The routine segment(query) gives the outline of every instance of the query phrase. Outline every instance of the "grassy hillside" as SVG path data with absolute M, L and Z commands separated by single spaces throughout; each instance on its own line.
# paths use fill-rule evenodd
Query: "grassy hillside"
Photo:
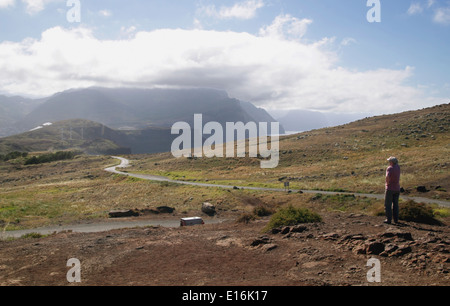
M 124 137 L 119 133 L 101 124 L 92 121 L 78 119 L 74 120 L 67 120 L 58 122 L 50 126 L 46 126 L 40 129 L 0 139 L 0 154 L 5 154 L 14 151 L 28 152 L 41 151 L 53 151 L 71 149 L 79 150 L 91 154 L 97 154 L 130 153 L 126 149 L 121 147 L 118 143 L 123 142 Z
M 447 167 L 450 161 L 449 122 L 450 104 L 394 115 L 369 118 L 339 127 L 324 129 L 283 137 L 280 142 L 280 165 L 274 169 L 260 169 L 260 159 L 252 158 L 175 159 L 168 153 L 127 156 L 133 165 L 125 171 L 163 175 L 182 180 L 248 186 L 262 186 L 283 188 L 283 182 L 290 181 L 292 188 L 334 190 L 382 193 L 384 188 L 384 179 L 387 157 L 394 154 L 399 158 L 403 172 L 401 185 L 412 195 L 449 199 L 449 173 Z M 244 190 L 227 190 L 209 187 L 187 186 L 164 182 L 153 182 L 107 173 L 103 169 L 119 162 L 107 156 L 92 156 L 80 155 L 73 159 L 35 165 L 25 165 L 22 157 L 6 161 L 0 161 L 0 227 L 8 230 L 72 222 L 88 219 L 105 219 L 111 209 L 134 209 L 145 210 L 163 206 L 174 207 L 177 217 L 199 215 L 203 201 L 213 203 L 221 217 L 234 218 L 259 211 L 274 211 L 278 208 L 287 205 L 310 208 L 321 213 L 334 210 L 375 215 L 384 209 L 382 201 L 374 199 L 348 196 L 322 196 L 307 194 Z M 423 184 L 430 192 L 418 194 L 415 187 Z M 435 212 L 448 216 L 448 210 L 435 208 Z M 92 145 L 100 145 L 93 140 Z M 41 145 L 38 140 L 36 146 Z M 56 146 L 56 142 L 49 144 Z
M 282 188 L 285 181 L 290 181 L 291 188 L 349 191 L 367 193 L 382 193 L 384 189 L 384 177 L 387 164 L 386 159 L 390 156 L 397 156 L 403 171 L 401 186 L 411 194 L 417 194 L 416 187 L 422 185 L 431 191 L 421 196 L 449 199 L 450 177 L 447 167 L 450 161 L 450 103 L 430 108 L 398 114 L 368 118 L 337 127 L 320 129 L 280 138 L 280 165 L 274 169 L 261 169 L 259 160 L 250 158 L 174 159 L 170 153 L 137 157 L 130 171 L 164 175 L 178 179 L 204 181 L 238 185 L 277 187 Z

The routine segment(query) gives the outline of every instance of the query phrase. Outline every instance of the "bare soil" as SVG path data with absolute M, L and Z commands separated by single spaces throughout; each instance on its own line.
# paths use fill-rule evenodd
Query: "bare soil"
M 268 220 L 259 220 L 246 224 L 231 221 L 219 224 L 174 228 L 153 227 L 115 230 L 99 233 L 60 233 L 37 239 L 18 239 L 10 241 L 0 241 L 0 285 L 40 285 L 63 286 L 67 285 L 100 286 L 120 285 L 211 286 L 298 286 L 394 285 L 422 286 L 435 285 L 450 286 L 450 245 L 449 226 L 435 226 L 406 222 L 399 225 L 383 225 L 383 218 L 356 214 L 331 212 L 323 215 L 323 222 L 315 224 L 305 224 L 303 228 L 287 227 L 278 233 L 261 233 Z M 69 258 L 78 258 L 81 263 L 81 283 L 68 283 L 66 275 L 70 268 L 66 266 Z M 369 283 L 366 275 L 373 266 L 366 266 L 369 258 L 378 258 L 381 264 L 381 283 Z

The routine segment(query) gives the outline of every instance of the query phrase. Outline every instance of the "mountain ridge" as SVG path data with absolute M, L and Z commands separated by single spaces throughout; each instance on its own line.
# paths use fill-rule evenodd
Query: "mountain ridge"
M 114 129 L 125 130 L 142 130 L 155 127 L 166 128 L 170 127 L 176 122 L 183 121 L 192 124 L 194 113 L 202 113 L 205 121 L 215 121 L 220 123 L 241 121 L 246 123 L 251 121 L 258 122 L 275 122 L 276 120 L 265 110 L 257 107 L 250 103 L 229 97 L 226 91 L 215 89 L 202 88 L 188 89 L 151 89 L 90 87 L 81 89 L 73 89 L 58 93 L 46 98 L 40 99 L 33 109 L 27 112 L 23 112 L 21 117 L 15 120 L 13 128 L 0 130 L 0 136 L 9 136 L 27 131 L 46 122 L 54 122 L 78 118 L 102 123 Z M 284 129 L 280 126 L 280 131 L 284 134 Z

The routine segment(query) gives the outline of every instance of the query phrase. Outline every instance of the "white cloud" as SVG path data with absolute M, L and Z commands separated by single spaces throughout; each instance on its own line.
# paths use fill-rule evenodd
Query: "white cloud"
M 22 0 L 22 1 L 26 6 L 26 12 L 31 15 L 33 15 L 40 12 L 45 9 L 45 8 L 49 3 L 56 2 L 62 2 L 62 0 Z
M 419 14 L 423 12 L 423 7 L 418 3 L 412 3 L 409 8 L 407 12 L 410 15 L 414 15 Z
M 303 108 L 321 110 L 385 113 L 437 104 L 435 99 L 427 98 L 422 90 L 405 84 L 413 74 L 414 68 L 408 67 L 399 70 L 379 69 L 364 71 L 356 71 L 337 66 L 338 59 L 337 52 L 328 51 L 333 46 L 331 38 L 309 43 L 296 38 L 304 34 L 308 22 L 281 15 L 271 25 L 262 29 L 260 36 L 243 32 L 172 29 L 162 29 L 146 32 L 135 32 L 136 28 L 123 28 L 123 32 L 135 34 L 116 40 L 102 40 L 95 37 L 92 30 L 83 27 L 68 29 L 57 27 L 46 30 L 39 39 L 27 39 L 21 42 L 0 42 L 0 90 L 14 94 L 46 96 L 70 88 L 97 86 L 113 87 L 117 86 L 140 87 L 208 87 L 224 89 L 233 97 L 273 109 L 284 109 Z
M 122 26 L 120 30 L 120 37 L 123 38 L 127 38 L 127 39 L 131 38 L 135 35 L 137 28 L 134 26 L 126 27 Z
M 196 18 L 194 18 L 193 25 L 194 28 L 199 30 L 203 29 L 203 27 L 201 21 Z
M 450 23 L 450 7 L 446 6 L 448 7 L 438 7 L 434 9 L 433 20 L 436 24 L 437 23 L 445 25 L 449 25 Z M 437 5 L 435 0 L 427 0 L 427 4 L 422 6 L 421 4 L 416 2 L 411 4 L 407 12 L 409 16 L 410 15 L 415 15 L 420 14 L 424 12 L 424 10 L 430 10 L 433 6 Z
M 303 19 L 301 20 L 290 15 L 286 14 L 277 16 L 270 26 L 263 27 L 260 31 L 260 36 L 270 36 L 280 38 L 286 38 L 287 35 L 290 38 L 294 38 L 298 39 L 303 37 L 306 33 L 308 25 L 312 24 L 312 20 L 308 19 Z
M 222 19 L 230 19 L 234 18 L 241 19 L 253 19 L 256 15 L 256 11 L 261 8 L 265 6 L 263 0 L 249 0 L 237 3 L 230 7 L 222 6 L 219 10 L 213 5 L 201 7 L 199 11 L 203 14 L 208 15 L 206 16 Z
M 7 8 L 15 5 L 15 0 L 0 0 L 0 9 Z
M 21 1 L 25 6 L 25 10 L 29 15 L 33 15 L 40 12 L 45 9 L 45 8 L 49 3 L 56 2 L 62 2 L 65 0 L 21 0 Z M 7 8 L 15 5 L 16 1 L 17 0 L 0 0 L 0 9 L 5 8 Z
M 448 25 L 450 24 L 450 7 L 444 7 L 436 9 L 434 17 L 434 21 L 441 24 Z
M 352 44 L 356 44 L 357 42 L 357 40 L 353 38 L 349 37 L 347 37 L 342 40 L 340 44 L 342 45 L 340 46 L 348 46 Z
M 112 16 L 112 12 L 109 10 L 108 10 L 104 9 L 106 10 L 101 10 L 99 11 L 99 15 L 103 17 L 108 17 Z

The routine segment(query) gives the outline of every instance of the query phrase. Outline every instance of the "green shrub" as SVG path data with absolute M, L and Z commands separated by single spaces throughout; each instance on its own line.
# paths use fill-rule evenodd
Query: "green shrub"
M 42 238 L 45 236 L 43 235 L 42 234 L 33 232 L 34 233 L 29 233 L 21 236 L 22 239 L 27 239 L 31 238 L 32 239 L 37 239 Z
M 438 220 L 434 218 L 434 214 L 432 208 L 422 203 L 417 203 L 411 200 L 410 201 L 400 204 L 399 211 L 399 219 L 405 221 L 409 221 L 427 224 L 434 225 L 441 225 L 442 223 Z
M 268 206 L 263 205 L 259 205 L 255 207 L 253 211 L 254 215 L 259 216 L 257 217 L 262 217 L 271 215 L 275 212 L 273 209 L 266 207 Z
M 20 157 L 27 157 L 29 153 L 23 152 L 13 151 L 15 152 L 11 152 L 5 155 L 0 155 L 0 160 L 7 161 L 16 159 Z
M 282 226 L 290 226 L 303 223 L 312 223 L 321 222 L 322 220 L 321 216 L 316 213 L 309 210 L 305 208 L 294 208 L 293 206 L 289 206 L 280 209 L 274 214 L 269 222 L 265 228 L 266 231 Z
M 59 152 L 40 155 L 41 156 L 34 156 L 30 158 L 25 161 L 25 165 L 39 164 L 44 163 L 63 160 L 72 159 L 77 155 L 79 154 L 79 153 L 71 151 L 59 151 Z
M 255 215 L 247 212 L 248 213 L 244 213 L 239 216 L 236 221 L 238 223 L 243 223 L 247 224 L 251 221 L 255 220 L 256 219 Z

